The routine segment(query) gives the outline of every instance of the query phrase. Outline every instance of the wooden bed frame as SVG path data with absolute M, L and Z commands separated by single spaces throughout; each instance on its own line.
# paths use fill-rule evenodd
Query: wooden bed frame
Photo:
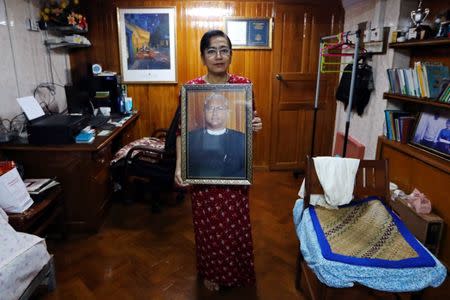
M 420 299 L 422 295 L 423 291 L 412 293 L 390 293 L 378 291 L 358 284 L 351 288 L 333 288 L 326 285 L 319 281 L 304 259 L 299 246 L 296 268 L 296 273 L 295 284 L 297 289 L 305 293 L 310 299 L 338 299 L 339 296 L 345 299 L 364 299 L 372 297 L 377 299 L 383 295 L 393 295 L 397 299 L 404 298 L 403 295 L 412 299 Z M 390 197 L 388 164 L 388 160 L 361 160 L 359 166 L 356 176 L 354 192 L 355 199 L 361 199 L 370 196 L 379 196 L 388 207 Z M 323 194 L 323 190 L 321 186 L 315 170 L 313 159 L 308 156 L 305 177 L 305 188 L 304 209 L 308 208 L 311 194 Z

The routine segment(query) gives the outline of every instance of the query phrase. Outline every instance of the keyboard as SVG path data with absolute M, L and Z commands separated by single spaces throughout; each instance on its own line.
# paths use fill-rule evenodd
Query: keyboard
M 110 119 L 110 117 L 108 116 L 98 115 L 100 116 L 91 116 L 89 120 L 88 125 L 92 127 L 93 128 L 97 128 L 101 127 L 106 124 Z

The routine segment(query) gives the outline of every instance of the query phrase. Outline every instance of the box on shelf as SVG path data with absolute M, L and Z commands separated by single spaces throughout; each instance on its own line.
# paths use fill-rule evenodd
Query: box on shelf
M 405 199 L 400 198 L 390 202 L 391 206 L 394 211 L 400 218 L 406 226 L 422 244 L 434 254 L 437 255 L 439 252 L 440 240 L 441 242 L 444 224 L 443 219 L 433 213 L 427 214 L 421 214 L 417 213 L 410 207 Z

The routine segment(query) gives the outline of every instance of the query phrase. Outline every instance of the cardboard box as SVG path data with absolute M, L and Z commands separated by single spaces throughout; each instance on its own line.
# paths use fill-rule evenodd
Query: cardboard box
M 440 241 L 441 241 L 444 224 L 443 219 L 433 213 L 427 214 L 420 214 L 415 212 L 413 208 L 409 207 L 406 200 L 402 199 L 398 199 L 390 202 L 392 208 L 396 214 L 397 214 L 407 227 L 422 244 L 434 254 L 437 255 L 439 252 Z

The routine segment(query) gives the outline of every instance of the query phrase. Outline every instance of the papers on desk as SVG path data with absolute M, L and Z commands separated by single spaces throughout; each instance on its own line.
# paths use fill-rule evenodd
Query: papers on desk
M 36 195 L 44 192 L 51 188 L 60 184 L 60 183 L 53 179 L 49 178 L 42 178 L 38 179 L 25 179 L 24 182 L 27 190 L 30 195 Z
M 17 98 L 18 103 L 29 121 L 36 119 L 36 118 L 44 116 L 45 114 L 42 108 L 37 100 L 32 96 L 27 96 L 25 97 Z
M 125 122 L 133 116 L 131 115 L 127 115 L 129 116 L 125 116 L 120 119 L 116 121 L 111 120 L 110 122 L 109 120 L 109 123 L 115 125 L 117 127 L 122 127 Z

